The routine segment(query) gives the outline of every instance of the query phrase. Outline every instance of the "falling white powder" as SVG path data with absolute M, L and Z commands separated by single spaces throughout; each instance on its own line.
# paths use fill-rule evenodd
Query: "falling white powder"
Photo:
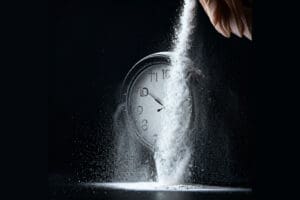
M 194 27 L 193 23 L 195 6 L 196 6 L 196 0 L 184 0 L 183 8 L 180 17 L 179 25 L 175 32 L 175 38 L 173 50 L 173 54 L 171 58 L 170 78 L 167 84 L 166 91 L 166 95 L 163 101 L 165 105 L 165 110 L 163 120 L 163 128 L 159 138 L 157 139 L 155 155 L 155 161 L 157 173 L 157 182 L 165 184 L 177 184 L 183 182 L 187 167 L 191 157 L 191 149 L 185 142 L 185 137 L 188 133 L 192 114 L 191 99 L 191 94 L 187 80 L 187 73 L 192 64 L 188 56 L 188 52 L 190 48 L 190 37 Z

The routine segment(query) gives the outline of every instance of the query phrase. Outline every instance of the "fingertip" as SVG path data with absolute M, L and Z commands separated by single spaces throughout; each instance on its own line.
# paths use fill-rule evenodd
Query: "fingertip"
M 243 34 L 242 33 L 240 29 L 238 27 L 236 20 L 233 18 L 231 18 L 230 22 L 230 26 L 232 33 L 240 38 L 241 38 Z
M 246 26 L 246 28 L 243 34 L 246 38 L 252 41 L 252 33 L 250 31 L 248 26 Z
M 252 41 L 252 34 L 248 32 L 249 33 L 244 33 L 244 36 L 251 41 Z
M 228 38 L 230 38 L 231 35 L 229 30 L 229 32 L 224 31 L 220 26 L 219 24 L 215 26 L 215 28 L 217 31 L 219 33 L 225 37 Z
M 245 37 L 251 41 L 252 41 L 252 34 L 248 25 L 245 17 L 243 18 L 242 18 L 245 28 L 243 34 Z

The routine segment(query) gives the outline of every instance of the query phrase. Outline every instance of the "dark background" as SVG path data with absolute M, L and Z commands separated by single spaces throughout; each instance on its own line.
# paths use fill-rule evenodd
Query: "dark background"
M 122 80 L 133 64 L 146 55 L 160 51 L 170 50 L 174 24 L 175 26 L 178 15 L 181 1 L 167 0 L 162 1 L 156 0 L 114 0 L 109 1 L 55 1 L 50 3 L 49 12 L 50 27 L 49 32 L 49 50 L 50 64 L 48 80 L 48 170 L 50 181 L 58 177 L 68 176 L 77 181 L 100 180 L 108 180 L 112 169 L 108 161 L 111 157 L 110 150 L 113 144 L 112 121 L 112 116 L 118 104 L 118 94 Z M 251 186 L 254 174 L 253 165 L 254 130 L 253 121 L 255 114 L 253 110 L 253 96 L 250 89 L 255 77 L 252 71 L 253 63 L 252 55 L 254 47 L 250 41 L 233 36 L 229 39 L 224 38 L 214 30 L 202 8 L 198 5 L 197 20 L 198 21 L 191 54 L 196 63 L 204 66 L 204 73 L 208 75 L 207 83 L 208 111 L 209 115 L 207 121 L 208 127 L 203 144 L 206 152 L 199 152 L 199 158 L 196 164 L 206 163 L 204 172 L 195 174 L 195 182 L 206 184 L 234 185 Z

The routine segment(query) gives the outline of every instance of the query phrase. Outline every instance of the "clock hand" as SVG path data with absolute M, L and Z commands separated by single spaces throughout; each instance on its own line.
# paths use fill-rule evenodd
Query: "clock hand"
M 152 94 L 150 93 L 148 94 L 158 103 L 164 107 L 164 106 L 161 101 L 162 100 L 160 100 Z
M 160 112 L 164 107 L 157 109 L 157 112 Z

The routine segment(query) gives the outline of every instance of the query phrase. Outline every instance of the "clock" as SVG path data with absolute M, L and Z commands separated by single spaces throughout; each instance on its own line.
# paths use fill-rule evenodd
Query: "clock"
M 170 60 L 171 52 L 160 52 L 149 55 L 143 58 L 134 65 L 125 77 L 122 88 L 122 94 L 123 102 L 125 102 L 125 107 L 127 122 L 130 128 L 130 132 L 132 132 L 142 144 L 152 150 L 154 149 L 157 138 L 161 133 L 163 125 L 163 120 L 164 112 L 166 112 L 164 98 L 167 95 L 166 86 L 170 77 L 170 66 L 171 68 Z M 193 103 L 193 100 L 188 102 Z

